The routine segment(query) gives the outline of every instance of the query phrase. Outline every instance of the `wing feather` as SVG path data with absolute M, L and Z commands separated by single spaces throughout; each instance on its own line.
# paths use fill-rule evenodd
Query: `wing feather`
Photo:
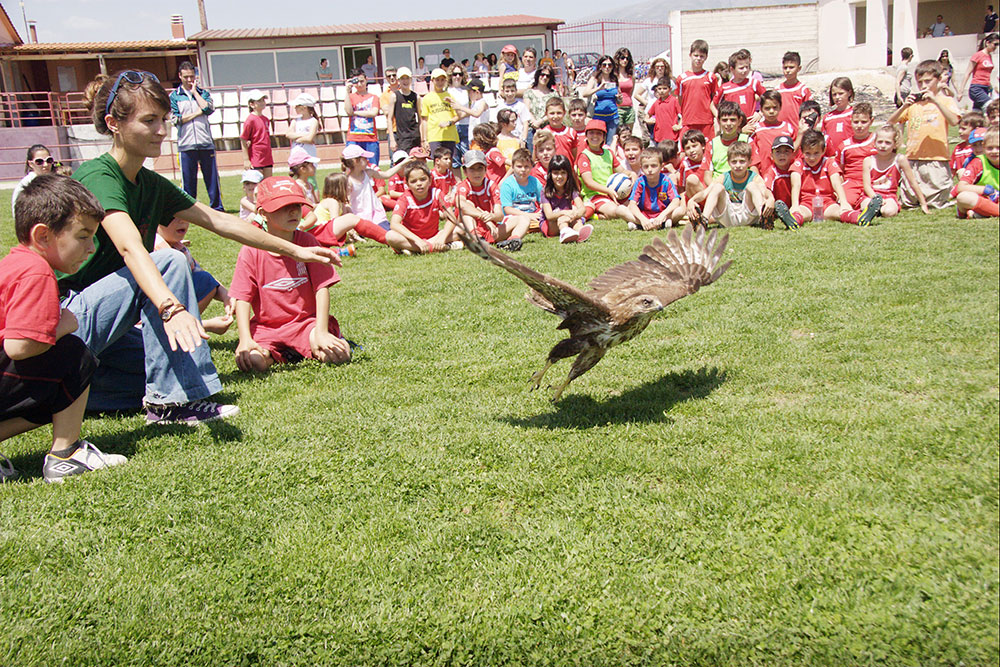
M 564 317 L 577 313 L 586 314 L 585 320 L 609 320 L 612 316 L 606 304 L 594 298 L 593 294 L 582 290 L 551 276 L 537 271 L 515 260 L 491 246 L 483 239 L 465 230 L 461 225 L 455 227 L 467 249 L 484 259 L 506 270 L 526 283 L 532 289 L 527 298 L 534 304 L 548 311 Z

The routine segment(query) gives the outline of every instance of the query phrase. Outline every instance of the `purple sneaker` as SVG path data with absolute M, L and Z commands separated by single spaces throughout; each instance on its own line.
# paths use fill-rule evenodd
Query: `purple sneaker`
M 226 405 L 204 400 L 197 400 L 189 403 L 177 405 L 146 405 L 147 413 L 146 418 L 147 424 L 181 424 L 196 426 L 202 423 L 223 419 L 239 414 L 239 408 L 235 405 Z

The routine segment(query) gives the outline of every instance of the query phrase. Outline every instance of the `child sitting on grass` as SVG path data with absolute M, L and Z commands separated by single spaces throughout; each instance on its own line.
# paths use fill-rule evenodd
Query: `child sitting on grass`
M 433 153 L 432 187 L 442 193 L 448 201 L 450 201 L 453 189 L 457 184 L 457 180 L 452 169 L 452 149 L 446 146 L 439 146 Z
M 393 175 L 403 170 L 404 166 L 415 158 L 409 157 L 404 161 L 400 162 L 385 172 L 370 168 L 368 158 L 374 155 L 355 144 L 346 146 L 341 156 L 344 174 L 348 176 L 349 188 L 348 197 L 351 211 L 363 220 L 368 220 L 385 232 L 389 231 L 390 227 L 385 208 L 380 199 L 376 196 L 373 184 L 376 178 L 391 179 Z M 357 230 L 359 234 L 383 243 L 388 241 L 373 229 L 364 227 Z M 424 151 L 417 154 L 425 155 Z
M 400 172 L 398 172 L 385 181 L 385 193 L 379 197 L 386 211 L 390 211 L 394 209 L 396 203 L 405 191 L 405 182 Z M 398 150 L 392 154 L 392 165 L 394 166 L 406 161 L 409 156 L 406 151 Z
M 572 162 L 575 158 L 576 134 L 572 127 L 565 125 L 566 107 L 561 97 L 557 96 L 549 99 L 546 103 L 546 118 L 548 122 L 547 130 L 552 133 L 555 143 L 555 153 L 565 156 Z
M 909 181 L 919 199 L 921 208 L 925 214 L 930 213 L 926 202 L 916 184 L 915 177 L 906 157 L 897 153 L 898 147 L 898 132 L 893 125 L 884 125 L 875 134 L 874 144 L 875 154 L 865 158 L 863 166 L 863 185 L 865 198 L 859 203 L 866 211 L 873 202 L 880 203 L 879 210 L 880 215 L 885 218 L 893 217 L 899 213 L 898 188 L 902 177 Z
M 252 169 L 243 172 L 242 177 L 242 186 L 244 195 L 241 199 L 240 204 L 239 218 L 249 222 L 259 222 L 255 219 L 256 213 L 255 187 L 263 180 L 264 176 L 260 171 Z
M 497 122 L 498 130 L 496 147 L 504 157 L 505 161 L 509 162 L 514 152 L 525 145 L 523 142 L 514 132 L 517 116 L 511 109 L 500 109 L 497 114 Z
M 774 139 L 771 151 L 771 165 L 761 174 L 766 188 L 770 191 L 775 200 L 775 214 L 789 230 L 800 228 L 802 221 L 801 213 L 791 214 L 793 203 L 799 202 L 802 180 L 802 162 L 795 158 L 796 151 L 794 142 L 790 137 L 781 135 Z
M 636 221 L 629 208 L 618 201 L 617 194 L 607 187 L 608 179 L 615 173 L 625 173 L 626 169 L 610 150 L 604 146 L 606 135 L 605 123 L 600 120 L 590 120 L 586 127 L 586 148 L 578 155 L 576 167 L 580 176 L 582 193 L 588 199 L 587 204 L 589 212 L 588 218 L 595 213 L 602 219 L 622 219 L 627 223 Z
M 455 231 L 455 218 L 444 198 L 444 194 L 435 190 L 432 185 L 432 175 L 426 164 L 419 162 L 407 163 L 404 174 L 408 190 L 398 201 L 392 214 L 391 231 L 400 235 L 403 239 L 400 249 L 403 254 L 422 254 L 464 247 Z M 444 228 L 439 225 L 442 216 L 445 220 Z
M 739 141 L 728 147 L 729 168 L 721 180 L 710 185 L 698 198 L 704 197 L 705 224 L 717 222 L 724 227 L 743 226 L 757 224 L 761 218 L 769 215 L 774 209 L 774 199 L 770 192 L 763 186 L 763 181 L 750 169 L 751 151 L 749 144 L 744 141 Z
M 694 200 L 695 196 L 704 190 L 711 181 L 711 160 L 706 148 L 707 140 L 703 133 L 696 129 L 686 130 L 682 140 L 682 146 L 684 153 L 684 158 L 678 172 L 677 179 L 678 188 L 683 193 L 686 203 L 688 219 L 694 222 L 700 221 L 700 208 Z
M 511 238 L 520 240 L 527 232 L 531 220 L 526 217 L 506 221 L 500 200 L 499 187 L 487 178 L 487 157 L 479 150 L 470 150 L 463 156 L 466 178 L 456 188 L 456 204 L 461 212 L 463 226 L 467 229 L 472 229 L 489 243 L 499 243 Z
M 541 199 L 543 219 L 540 225 L 540 232 L 545 236 L 559 235 L 560 243 L 585 242 L 593 233 L 593 226 L 585 223 L 586 208 L 582 199 L 571 162 L 561 154 L 553 157 L 550 163 Z
M 959 217 L 965 218 L 986 217 L 996 218 L 1000 213 L 998 206 L 1000 186 L 1000 131 L 994 126 L 986 131 L 984 138 L 984 155 L 975 157 L 969 162 L 958 186 L 957 209 Z
M 556 143 L 554 134 L 549 130 L 544 128 L 536 131 L 533 139 L 532 151 L 535 163 L 530 175 L 536 178 L 539 182 L 544 184 L 547 180 L 547 174 L 550 162 L 553 156 L 556 152 Z
M 233 320 L 233 307 L 227 290 L 207 271 L 201 268 L 184 242 L 190 223 L 175 217 L 167 226 L 159 225 L 154 244 L 154 250 L 173 249 L 185 255 L 192 273 L 192 277 L 200 313 L 204 312 L 212 301 L 216 300 L 223 304 L 225 311 L 223 315 L 202 320 L 203 327 L 207 332 L 219 335 L 227 332 Z
M 350 346 L 340 335 L 338 321 L 329 314 L 330 302 L 329 287 L 341 280 L 333 266 L 319 263 L 305 263 L 244 245 L 239 252 L 230 290 L 231 297 L 236 300 L 235 310 L 239 341 L 235 354 L 237 366 L 243 371 L 265 372 L 275 363 L 287 363 L 311 357 L 325 363 L 342 363 L 350 360 Z M 297 182 L 285 177 L 271 177 L 262 181 L 257 190 L 258 211 L 265 218 L 268 233 L 301 246 L 315 246 L 319 243 L 309 233 L 298 230 L 303 205 L 310 205 Z
M 684 215 L 684 207 L 671 178 L 662 172 L 662 154 L 659 148 L 648 148 L 642 151 L 640 161 L 641 174 L 635 183 L 628 205 L 630 210 L 637 222 L 628 224 L 628 230 L 644 229 L 648 231 L 658 229 L 669 228 Z
M 506 176 L 508 171 L 506 158 L 497 147 L 497 137 L 496 128 L 493 123 L 482 123 L 474 128 L 473 134 L 476 145 L 485 155 L 487 162 L 487 176 L 492 183 L 498 186 Z
M 634 183 L 642 172 L 640 159 L 643 149 L 642 141 L 639 137 L 629 134 L 621 140 L 621 148 L 624 159 L 623 162 L 630 177 Z
M 585 150 L 587 144 L 586 137 L 586 127 L 588 122 L 587 111 L 587 101 L 580 98 L 572 98 L 569 103 L 568 110 L 571 126 L 575 138 L 573 150 L 573 154 L 574 164 L 583 150 Z
M 328 247 L 339 247 L 344 245 L 352 234 L 377 241 L 399 250 L 405 246 L 402 236 L 392 231 L 388 231 L 368 220 L 362 218 L 351 211 L 349 200 L 349 192 L 350 186 L 348 176 L 342 173 L 334 173 L 327 176 L 324 182 L 323 198 L 316 207 L 305 216 L 299 225 L 300 230 L 307 231 L 315 237 L 319 244 Z
M 126 462 L 125 456 L 104 453 L 79 437 L 90 385 L 98 361 L 80 338 L 71 335 L 79 325 L 71 312 L 61 309 L 55 271 L 73 275 L 95 251 L 93 237 L 105 215 L 104 209 L 83 185 L 66 176 L 42 174 L 23 188 L 15 204 L 15 230 L 18 243 L 0 263 L 0 442 L 52 422 L 52 445 L 43 462 L 42 475 L 46 482 L 61 482 L 67 477 Z M 0 465 L 0 482 L 12 481 L 20 476 L 5 457 L 0 456 L 6 464 Z
M 961 116 L 958 135 L 959 141 L 952 153 L 949 164 L 952 173 L 960 180 L 966 164 L 973 155 L 973 150 L 969 140 L 970 135 L 975 128 L 985 127 L 986 117 L 978 111 L 969 111 Z
M 318 200 L 313 183 L 316 179 L 316 166 L 321 161 L 316 157 L 311 156 L 303 147 L 297 146 L 292 148 L 288 159 L 288 163 L 290 175 L 301 187 L 310 206 L 314 206 Z
M 540 230 L 542 184 L 529 174 L 532 168 L 531 156 L 527 149 L 521 148 L 516 151 L 511 159 L 512 171 L 500 184 L 500 199 L 504 214 L 504 224 L 520 227 L 524 220 L 528 220 L 528 231 Z M 497 244 L 498 248 L 511 251 L 521 250 L 521 243 L 520 239 L 511 238 Z

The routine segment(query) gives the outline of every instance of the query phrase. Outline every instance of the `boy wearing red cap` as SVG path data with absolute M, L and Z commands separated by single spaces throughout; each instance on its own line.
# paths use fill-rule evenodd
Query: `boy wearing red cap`
M 308 264 L 251 247 L 243 247 L 239 253 L 229 294 L 236 302 L 236 321 L 240 340 L 236 350 L 236 363 L 241 370 L 263 372 L 273 364 L 311 358 L 327 363 L 342 363 L 350 360 L 350 346 L 340 335 L 338 321 L 329 314 L 330 301 L 328 288 L 341 280 L 332 265 Z M 299 185 L 287 177 L 272 177 L 263 180 L 256 189 L 258 213 L 265 218 L 269 234 L 301 246 L 319 246 L 313 235 L 297 230 L 303 205 L 310 205 Z

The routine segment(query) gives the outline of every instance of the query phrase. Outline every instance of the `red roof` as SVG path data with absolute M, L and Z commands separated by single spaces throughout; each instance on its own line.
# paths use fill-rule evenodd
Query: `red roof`
M 75 53 L 136 51 L 149 50 L 167 50 L 192 51 L 196 48 L 194 43 L 186 40 L 141 40 L 137 41 L 103 42 L 54 43 L 27 43 L 18 45 L 8 49 L 16 53 L 34 53 L 67 52 Z
M 334 35 L 339 34 L 354 34 L 466 29 L 530 26 L 558 26 L 564 22 L 560 19 L 523 15 L 431 20 L 401 21 L 303 27 L 229 29 L 201 31 L 188 37 L 197 41 Z

